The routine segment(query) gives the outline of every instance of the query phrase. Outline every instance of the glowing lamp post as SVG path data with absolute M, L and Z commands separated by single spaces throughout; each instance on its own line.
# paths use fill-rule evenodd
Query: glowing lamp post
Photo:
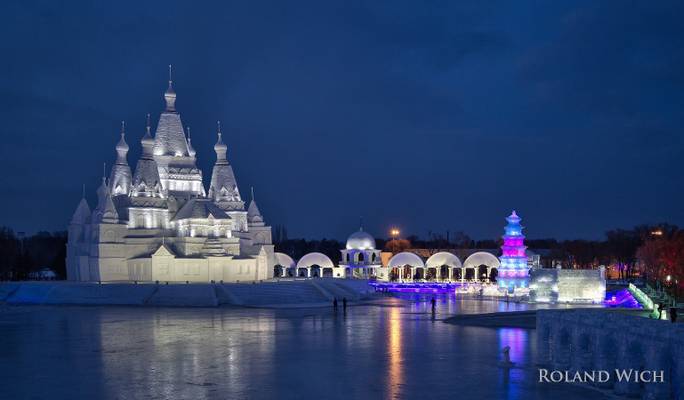
M 514 210 L 511 215 L 506 218 L 507 224 L 504 229 L 505 233 L 503 236 L 502 255 L 500 258 L 500 264 L 499 273 L 497 277 L 498 284 L 500 288 L 507 288 L 509 292 L 513 292 L 517 288 L 528 288 L 528 270 L 526 250 L 524 243 L 524 236 L 522 232 L 523 227 L 520 224 L 521 219 Z

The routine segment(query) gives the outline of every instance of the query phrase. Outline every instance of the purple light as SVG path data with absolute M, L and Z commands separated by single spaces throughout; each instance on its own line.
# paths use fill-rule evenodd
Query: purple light
M 373 286 L 376 291 L 389 292 L 395 292 L 400 293 L 404 292 L 413 293 L 453 293 L 456 288 L 462 285 L 458 283 L 389 283 L 371 282 L 370 285 Z
M 608 292 L 606 295 L 606 299 L 604 303 L 607 307 L 614 308 L 643 308 L 642 306 L 633 296 L 627 289 L 623 289 L 613 292 Z
M 501 265 L 499 269 L 499 276 L 509 279 L 499 279 L 499 286 L 511 289 L 515 288 L 526 287 L 528 272 L 526 250 L 524 243 L 524 236 L 522 232 L 523 227 L 520 224 L 521 219 L 514 210 L 511 215 L 506 218 L 507 224 L 504 229 L 505 233 L 503 237 L 502 254 L 500 258 Z

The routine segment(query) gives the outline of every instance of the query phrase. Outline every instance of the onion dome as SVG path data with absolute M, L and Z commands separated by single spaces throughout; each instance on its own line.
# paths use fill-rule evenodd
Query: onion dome
M 220 121 L 217 121 L 217 128 L 218 130 L 217 135 L 218 137 L 217 142 L 214 147 L 214 149 L 217 155 L 217 160 L 226 160 L 227 147 L 228 146 L 223 143 L 222 138 L 221 128 Z
M 166 111 L 171 111 L 171 112 L 175 111 L 176 93 L 172 85 L 171 70 L 172 66 L 169 64 L 169 85 L 164 95 L 165 100 L 166 104 Z
M 120 140 L 115 147 L 116 151 L 120 157 L 123 156 L 124 160 L 126 155 L 129 150 L 129 147 L 125 140 L 125 123 L 123 120 L 121 123 L 121 136 Z
M 141 138 L 141 142 L 143 149 L 143 154 L 152 154 L 155 143 L 155 141 L 151 134 L 150 119 L 150 114 L 147 114 L 146 132 L 142 139 Z
M 351 250 L 351 249 L 362 250 L 375 249 L 375 241 L 373 237 L 361 228 L 359 230 L 351 234 L 347 240 L 346 245 L 346 249 Z

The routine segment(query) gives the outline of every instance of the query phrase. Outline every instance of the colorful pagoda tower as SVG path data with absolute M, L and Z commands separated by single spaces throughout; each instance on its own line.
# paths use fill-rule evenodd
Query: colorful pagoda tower
M 504 229 L 505 233 L 503 236 L 502 255 L 500 258 L 500 267 L 498 273 L 497 280 L 500 288 L 506 288 L 512 293 L 516 288 L 528 288 L 528 260 L 524 243 L 524 236 L 522 232 L 523 227 L 520 224 L 521 219 L 513 210 L 512 214 L 505 219 L 508 223 Z

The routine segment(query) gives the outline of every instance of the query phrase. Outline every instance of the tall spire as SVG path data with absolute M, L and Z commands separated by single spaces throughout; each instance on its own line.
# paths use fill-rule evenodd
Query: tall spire
M 217 141 L 214 147 L 216 154 L 216 162 L 213 168 L 211 182 L 209 192 L 209 197 L 219 202 L 229 202 L 232 209 L 244 209 L 244 204 L 241 199 L 232 168 L 229 163 L 226 156 L 227 148 L 222 139 L 221 123 L 217 120 Z
M 166 112 L 175 112 L 176 110 L 175 108 L 176 94 L 173 87 L 172 74 L 172 66 L 173 65 L 169 64 L 169 76 L 168 87 L 164 95 L 166 103 Z
M 214 147 L 217 157 L 217 163 L 227 163 L 226 152 L 227 154 L 227 147 L 222 140 L 221 124 L 220 121 L 217 121 L 217 142 Z
M 150 118 L 149 112 L 146 116 L 146 131 L 142 139 L 141 138 L 141 142 L 143 149 L 143 155 L 147 155 L 152 156 L 155 143 L 151 135 Z
M 102 222 L 113 223 L 118 221 L 118 213 L 113 203 L 112 197 L 106 183 L 106 177 L 102 176 L 102 183 L 97 192 L 98 198 L 98 204 L 93 213 L 93 222 L 98 223 Z
M 150 118 L 150 114 L 146 115 L 146 130 L 141 142 L 144 151 L 138 161 L 133 178 L 132 189 L 132 195 L 135 197 L 141 196 L 154 197 L 160 197 L 162 188 L 157 165 L 153 157 L 153 153 L 155 142 L 151 135 Z
M 251 187 L 251 200 L 248 209 L 247 217 L 248 219 L 248 223 L 253 224 L 263 224 L 263 218 L 257 205 L 255 201 L 254 192 L 253 187 Z
M 187 142 L 188 152 L 190 157 L 194 157 L 196 156 L 196 152 L 192 146 L 191 141 L 191 135 L 190 128 L 189 126 L 185 129 L 187 129 Z
M 125 121 L 121 121 L 121 126 L 120 139 L 115 148 L 117 155 L 116 161 L 112 167 L 109 179 L 109 191 L 113 196 L 128 195 L 132 179 L 132 175 L 131 170 L 127 162 L 127 154 L 129 150 L 129 147 L 125 140 Z

